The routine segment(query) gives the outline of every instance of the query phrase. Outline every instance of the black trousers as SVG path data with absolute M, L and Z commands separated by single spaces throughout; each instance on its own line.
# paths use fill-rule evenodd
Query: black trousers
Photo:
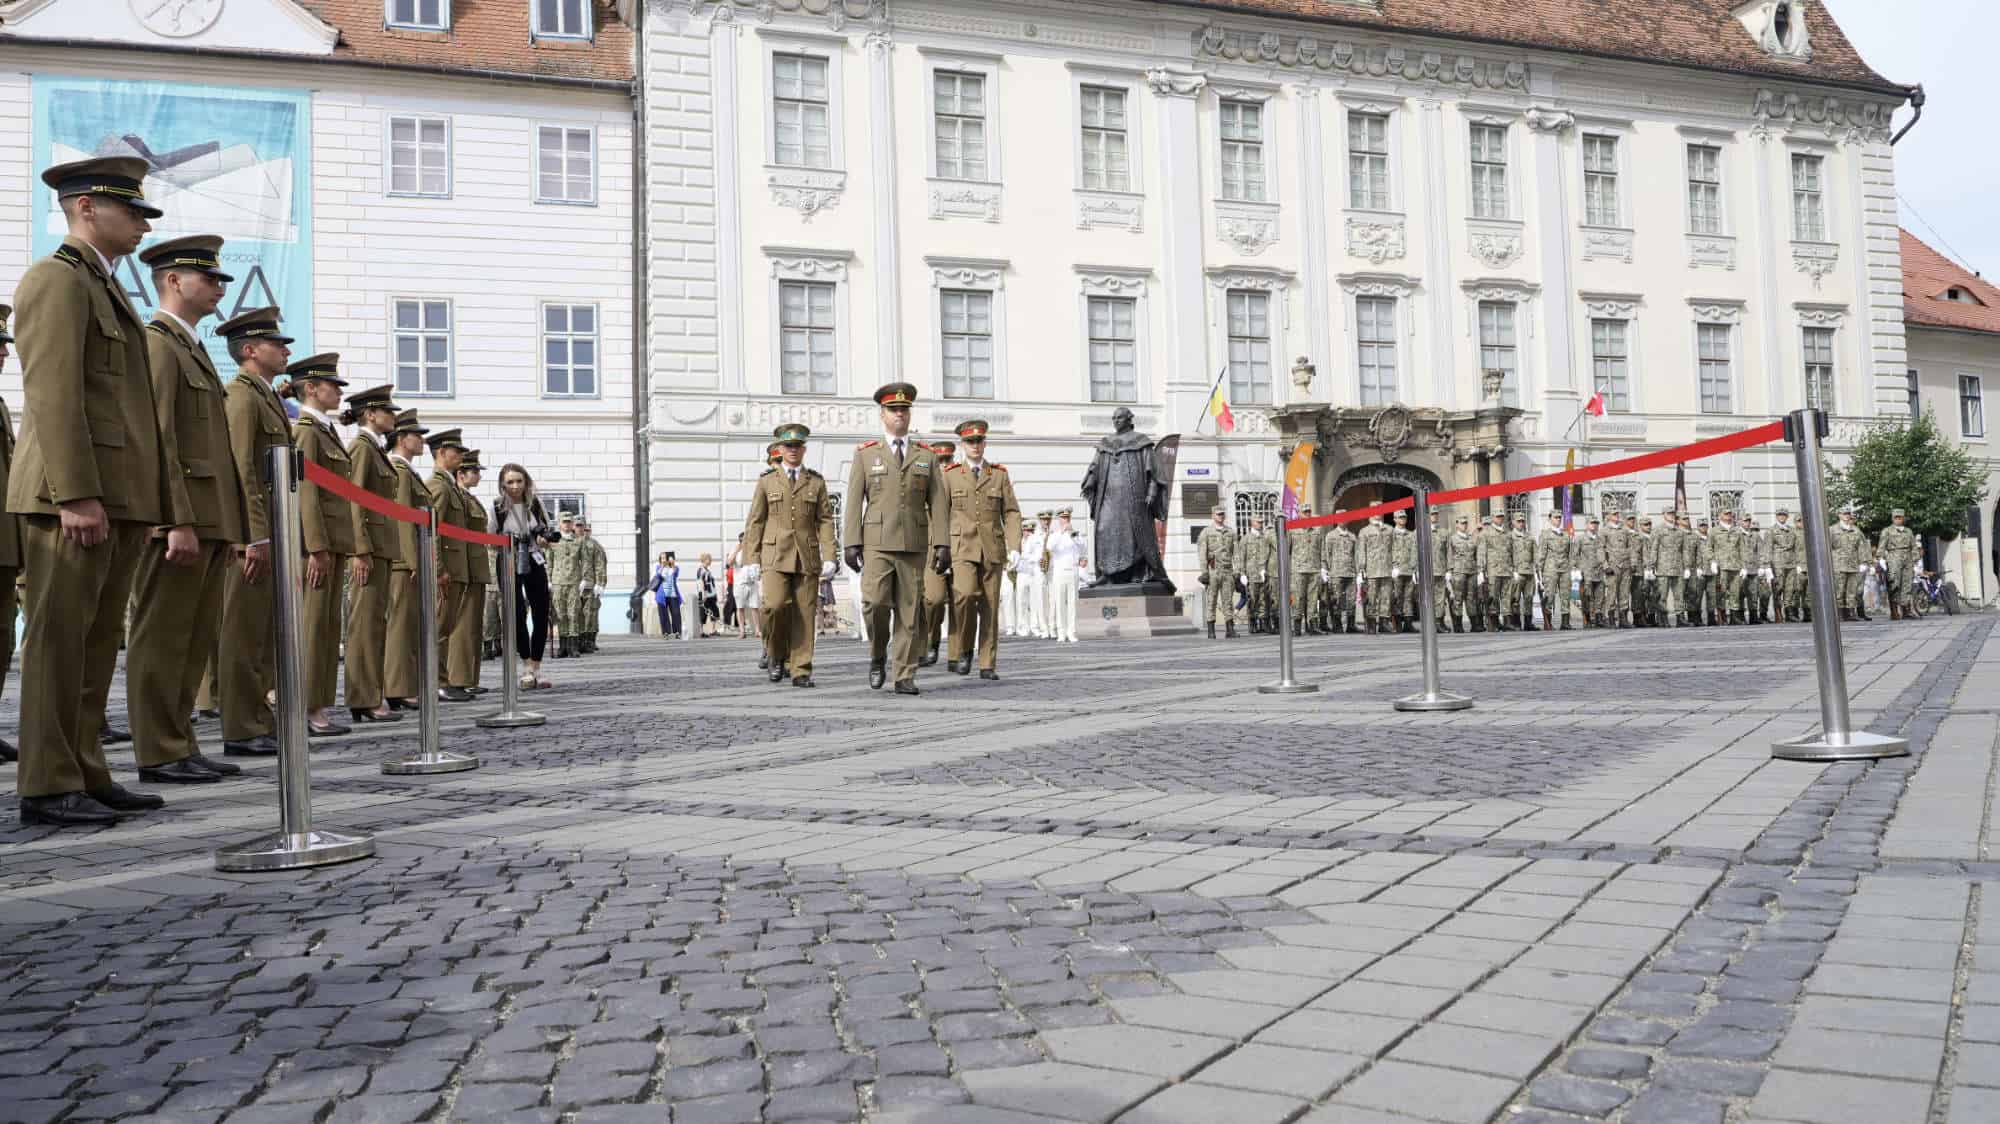
M 532 563 L 517 575 L 516 636 L 516 651 L 519 658 L 538 662 L 543 660 L 548 636 L 551 607 L 551 598 L 546 569 Z M 531 614 L 533 619 L 531 628 L 529 621 Z
M 681 601 L 656 602 L 663 635 L 669 638 L 679 638 L 682 632 L 681 615 Z

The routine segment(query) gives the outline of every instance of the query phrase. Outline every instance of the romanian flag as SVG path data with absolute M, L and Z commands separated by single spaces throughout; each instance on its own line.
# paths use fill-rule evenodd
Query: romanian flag
M 1296 446 L 1286 470 L 1281 505 L 1282 518 L 1287 521 L 1298 518 L 1301 497 L 1308 481 L 1314 449 L 1313 443 L 1301 440 Z
M 1233 415 L 1228 406 L 1223 389 L 1223 378 L 1218 378 L 1207 406 L 1207 413 L 1215 419 L 1218 433 L 1229 433 L 1233 431 L 1234 425 Z M 1226 377 L 1226 368 L 1222 377 Z

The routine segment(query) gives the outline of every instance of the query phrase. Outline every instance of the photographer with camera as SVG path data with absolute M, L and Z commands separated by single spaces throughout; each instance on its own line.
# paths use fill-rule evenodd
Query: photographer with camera
M 517 654 L 524 663 L 520 686 L 524 689 L 548 688 L 552 685 L 539 675 L 548 637 L 551 602 L 548 547 L 561 541 L 561 534 L 549 522 L 531 477 L 522 465 L 509 463 L 501 471 L 500 493 L 492 505 L 493 529 L 511 538 L 516 566 L 517 611 L 515 617 L 515 639 Z

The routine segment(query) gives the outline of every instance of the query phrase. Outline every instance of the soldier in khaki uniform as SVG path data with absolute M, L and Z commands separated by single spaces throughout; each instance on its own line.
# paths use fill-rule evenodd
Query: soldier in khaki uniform
M 579 586 L 576 576 L 576 534 L 574 513 L 564 511 L 557 517 L 561 540 L 548 546 L 545 552 L 551 593 L 551 609 L 557 635 L 555 659 L 580 657 L 581 653 L 575 639 Z
M 1804 545 L 1802 535 L 1789 521 L 1789 511 L 1780 507 L 1776 513 L 1775 525 L 1769 530 L 1770 564 L 1773 572 L 1774 588 L 1773 596 L 1776 621 L 1798 623 L 1803 619 L 1801 609 L 1805 574 Z
M 1605 575 L 1604 553 L 1599 519 L 1590 518 L 1584 530 L 1573 541 L 1573 560 L 1580 575 L 1579 596 L 1584 628 L 1601 627 L 1603 623 L 1600 613 Z
M 949 510 L 953 605 L 951 641 L 952 669 L 961 675 L 969 674 L 976 645 L 981 680 L 996 680 L 1002 574 L 1019 562 L 1022 536 L 1021 515 L 1008 469 L 985 458 L 988 422 L 969 418 L 955 428 L 966 455 L 943 474 Z M 1044 565 L 1051 563 L 1048 544 L 1051 530 L 1044 526 Z M 1044 613 L 1050 638 L 1058 638 L 1052 614 Z
M 447 678 L 451 629 L 466 605 L 470 567 L 468 543 L 439 534 L 435 538 L 439 591 L 436 616 L 438 636 L 425 638 L 425 643 L 436 643 L 441 680 Z M 479 506 L 457 485 L 456 472 L 466 453 L 460 428 L 453 428 L 433 433 L 425 438 L 433 460 L 433 472 L 426 485 L 439 523 L 465 528 L 471 527 L 471 509 Z M 475 697 L 468 691 L 441 681 L 438 696 L 445 701 L 464 702 Z
M 1475 589 L 1478 575 L 1477 540 L 1470 532 L 1469 516 L 1460 515 L 1455 518 L 1455 530 L 1446 541 L 1444 569 L 1447 593 L 1445 615 L 1453 632 L 1464 633 L 1469 629 L 1477 630 L 1480 623 L 1477 609 L 1470 596 Z
M 1602 536 L 1605 576 L 1602 602 L 1599 607 L 1600 626 L 1618 629 L 1628 628 L 1627 615 L 1631 608 L 1632 572 L 1636 559 L 1636 540 L 1628 535 L 1623 524 L 1623 512 L 1614 509 L 1606 513 L 1607 524 Z
M 1219 506 L 1212 510 L 1212 524 L 1201 532 L 1197 545 L 1203 603 L 1202 613 L 1208 639 L 1216 639 L 1216 621 L 1224 622 L 1226 638 L 1235 638 L 1234 620 L 1232 612 L 1236 579 L 1242 560 L 1238 536 L 1227 525 L 1227 512 Z
M 1548 525 L 1535 542 L 1534 563 L 1541 590 L 1543 628 L 1549 630 L 1570 630 L 1569 591 L 1572 571 L 1577 569 L 1573 541 L 1562 529 L 1560 511 L 1550 511 Z
M 1843 620 L 1867 620 L 1864 601 L 1865 573 L 1873 558 L 1865 532 L 1855 522 L 1855 509 L 1850 506 L 1839 512 L 1838 521 L 1831 529 L 1829 536 L 1829 549 L 1836 582 L 1836 604 Z
M 1288 594 L 1291 602 L 1291 619 L 1294 635 L 1318 634 L 1319 630 L 1318 616 L 1322 603 L 1319 582 L 1321 572 L 1320 545 L 1321 534 L 1312 528 L 1286 530 L 1288 560 L 1290 569 Z M 1300 504 L 1299 519 L 1311 518 L 1313 514 L 1311 504 Z
M 756 481 L 745 532 L 745 543 L 753 543 L 762 573 L 760 595 L 764 637 L 771 683 L 781 682 L 789 669 L 794 687 L 813 688 L 812 671 L 816 637 L 815 620 L 819 582 L 832 577 L 836 568 L 831 496 L 822 475 L 802 464 L 810 429 L 801 423 L 786 423 L 773 432 L 782 452 L 782 464 Z
M 1362 632 L 1355 597 L 1356 579 L 1359 573 L 1358 541 L 1350 523 L 1339 523 L 1333 525 L 1318 541 L 1318 556 L 1320 575 L 1325 584 L 1325 616 L 1329 622 L 1329 628 L 1337 634 Z M 1346 509 L 1336 509 L 1335 514 L 1344 514 Z
M 1391 608 L 1391 628 L 1395 633 L 1416 631 L 1416 612 L 1415 589 L 1419 561 L 1415 531 L 1408 526 L 1409 516 L 1407 509 L 1393 513 L 1393 527 L 1391 531 L 1391 551 L 1393 590 Z
M 420 542 L 416 525 L 397 520 L 395 526 L 398 542 L 396 558 L 391 562 L 384 663 L 384 694 L 390 710 L 411 711 L 420 705 L 420 646 L 423 642 L 421 616 L 421 593 L 416 584 Z M 388 457 L 396 476 L 395 501 L 423 511 L 431 510 L 431 494 L 413 468 L 415 459 L 423 454 L 426 429 L 421 425 L 415 409 L 399 411 L 391 434 Z
M 289 364 L 291 338 L 282 334 L 278 308 L 268 307 L 245 311 L 217 327 L 239 369 L 225 390 L 223 406 L 229 430 L 229 452 L 244 491 L 247 543 L 225 577 L 217 680 L 226 756 L 269 756 L 278 753 L 274 716 L 267 701 L 275 661 L 274 588 L 269 576 L 272 530 L 268 514 L 266 464 L 268 450 L 291 447 L 290 420 L 271 383 Z
M 587 519 L 579 518 L 576 523 L 578 540 L 577 577 L 581 585 L 578 604 L 578 641 L 582 654 L 597 653 L 598 624 L 601 616 L 602 589 L 608 580 L 608 559 L 602 544 L 593 538 L 591 524 Z
M 448 627 L 445 656 L 440 662 L 448 689 L 463 692 L 468 698 L 484 692 L 479 683 L 481 668 L 480 649 L 483 636 L 485 606 L 495 575 L 493 548 L 465 542 L 466 586 L 458 611 Z M 467 530 L 486 534 L 490 526 L 486 507 L 473 495 L 483 476 L 478 450 L 467 449 L 455 470 L 455 479 L 464 500 Z M 534 679 L 534 686 L 541 686 L 536 666 L 530 661 L 524 670 L 523 685 Z
M 308 480 L 302 473 L 297 489 L 306 562 L 302 617 L 304 688 L 310 737 L 335 736 L 349 732 L 350 726 L 333 721 L 327 712 L 335 700 L 341 645 L 342 569 L 357 549 L 351 504 Z M 288 369 L 291 395 L 302 403 L 292 436 L 304 459 L 346 480 L 351 474 L 351 462 L 335 428 L 333 416 L 347 382 L 337 376 L 338 354 L 326 353 L 293 363 Z
M 919 667 L 932 666 L 938 661 L 941 643 L 945 636 L 944 623 L 953 603 L 952 574 L 939 574 L 934 570 L 926 570 L 924 574 L 924 596 L 923 601 L 924 621 L 923 636 L 925 652 L 919 659 Z M 937 454 L 940 471 L 949 471 L 956 458 L 956 443 L 951 441 L 935 441 L 929 446 Z M 955 630 L 957 619 L 953 616 L 953 625 Z
M 401 714 L 387 707 L 385 684 L 389 593 L 392 567 L 400 559 L 401 547 L 396 522 L 386 515 L 357 504 L 349 504 L 356 552 L 350 564 L 348 617 L 345 647 L 345 701 L 354 723 L 399 722 Z M 396 425 L 398 409 L 391 400 L 393 386 L 385 385 L 350 394 L 341 422 L 359 428 L 348 448 L 350 482 L 384 500 L 394 501 L 398 476 L 385 445 Z
M 1275 539 L 1265 528 L 1262 516 L 1253 516 L 1250 532 L 1242 538 L 1242 571 L 1248 583 L 1248 599 L 1249 633 L 1276 633 L 1274 596 L 1270 574 L 1275 558 Z
M 245 494 L 231 455 L 223 384 L 195 330 L 215 310 L 232 278 L 219 268 L 220 237 L 197 235 L 161 242 L 139 255 L 151 271 L 160 304 L 145 334 L 159 427 L 172 435 L 177 461 L 169 466 L 171 509 L 166 521 L 172 530 L 149 539 L 138 563 L 127 662 L 128 712 L 141 779 L 154 783 L 212 783 L 241 772 L 240 766 L 203 756 L 190 717 L 206 662 L 189 654 L 213 652 L 220 623 L 226 570 L 234 560 L 233 546 L 245 542 Z M 192 550 L 175 559 L 177 542 L 184 550 L 192 538 Z
M 885 431 L 885 439 L 862 444 L 853 457 L 847 489 L 842 535 L 846 565 L 862 574 L 864 610 L 871 649 L 870 686 L 879 690 L 884 681 L 892 636 L 895 644 L 895 693 L 916 695 L 915 675 L 922 586 L 920 572 L 928 553 L 931 566 L 942 573 L 950 570 L 949 505 L 935 453 L 909 436 L 910 409 L 917 397 L 914 385 L 899 382 L 885 385 L 874 392 Z
M 0 688 L 4 688 L 4 682 L 12 667 L 17 619 L 17 585 L 21 572 L 21 547 L 19 519 L 0 511 Z M 11 412 L 4 400 L 0 398 L 0 495 L 4 495 L 7 487 L 7 474 L 14 450 L 14 430 Z M 4 366 L 13 338 L 7 329 L 12 306 L 0 304 L 0 366 Z M 0 764 L 18 760 L 18 749 L 10 742 L 0 738 Z
M 1357 535 L 1357 556 L 1362 575 L 1366 582 L 1364 594 L 1368 632 L 1375 634 L 1388 633 L 1394 595 L 1394 532 L 1387 524 L 1386 515 L 1381 523 L 1370 518 Z
M 1885 592 L 1890 605 L 1890 619 L 1916 619 L 1909 605 L 1914 575 L 1921 560 L 1921 549 L 1918 536 L 1906 523 L 1906 511 L 1900 507 L 1891 511 L 1891 525 L 1883 529 L 1878 538 L 1878 549 L 1885 563 L 1888 587 Z
M 142 323 L 113 272 L 117 261 L 135 251 L 160 211 L 145 201 L 140 187 L 148 166 L 142 158 L 90 159 L 49 168 L 41 179 L 57 193 L 69 231 L 61 247 L 28 269 L 15 294 L 26 403 L 23 435 L 9 479 L 7 511 L 23 516 L 23 562 L 29 575 L 20 732 L 19 811 L 23 824 L 96 825 L 165 805 L 157 795 L 130 792 L 113 781 L 99 744 L 127 595 L 150 528 L 161 525 L 172 512 L 168 472 L 179 469 L 170 436 L 159 431 Z M 176 537 L 175 560 L 194 554 L 197 543 L 189 535 Z

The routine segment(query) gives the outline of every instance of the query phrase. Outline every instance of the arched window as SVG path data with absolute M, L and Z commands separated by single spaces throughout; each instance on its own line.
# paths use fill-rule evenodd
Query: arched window
M 1278 493 L 1274 491 L 1237 491 L 1234 500 L 1234 519 L 1236 531 L 1247 534 L 1254 518 L 1263 518 L 1266 530 L 1275 530 L 1278 507 Z

